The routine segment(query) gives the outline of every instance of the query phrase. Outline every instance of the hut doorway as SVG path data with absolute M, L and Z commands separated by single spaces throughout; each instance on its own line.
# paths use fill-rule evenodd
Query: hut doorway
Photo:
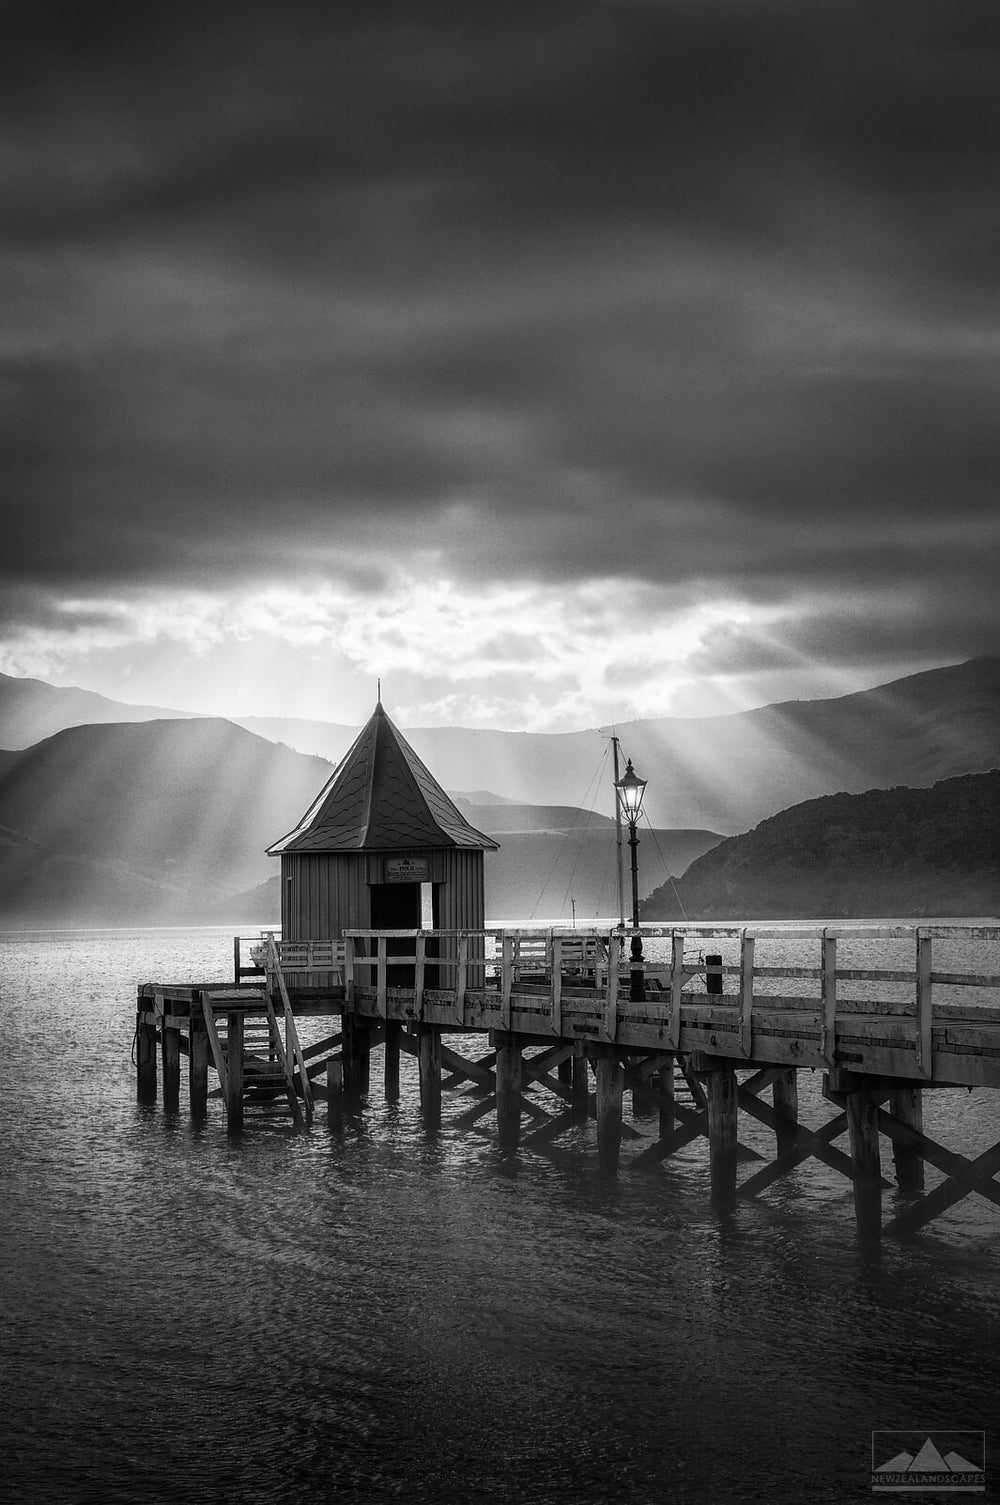
M 407 929 L 416 930 L 421 928 L 421 883 L 381 883 L 370 885 L 371 928 L 376 930 Z M 414 966 L 389 964 L 387 969 L 386 979 L 389 986 L 414 986 Z M 413 954 L 413 943 L 403 938 L 388 938 L 387 943 L 387 954 Z

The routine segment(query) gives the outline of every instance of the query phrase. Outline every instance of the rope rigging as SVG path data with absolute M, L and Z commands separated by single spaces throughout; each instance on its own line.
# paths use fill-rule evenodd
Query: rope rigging
M 589 829 L 600 786 L 600 780 L 603 767 L 607 760 L 608 751 L 606 747 L 589 781 L 583 797 L 586 819 L 582 827 L 577 822 L 565 832 L 547 876 L 539 892 L 538 897 L 529 915 L 529 921 L 535 917 L 543 897 L 564 854 L 567 844 L 572 837 L 576 837 L 578 842 L 577 852 L 570 875 L 569 884 L 571 885 L 577 869 L 582 847 L 580 840 L 582 833 Z M 564 896 L 560 908 L 564 908 L 569 891 L 567 886 L 567 892 Z M 587 799 L 591 800 L 590 808 L 586 808 Z
M 655 830 L 650 823 L 648 815 L 643 809 L 642 815 L 663 868 L 667 875 L 667 879 L 680 909 L 683 920 L 687 922 L 689 918 L 675 884 L 673 876 L 670 872 L 657 839 Z
M 586 811 L 586 819 L 581 829 L 576 824 L 567 835 L 578 833 L 584 836 L 591 828 L 590 823 L 595 811 L 597 799 L 600 792 L 602 769 L 607 760 L 607 749 L 605 749 L 584 798 L 594 789 L 590 806 Z M 573 883 L 582 853 L 583 845 L 582 839 L 578 844 L 576 854 L 563 897 L 561 910 L 565 909 L 566 903 L 572 892 Z

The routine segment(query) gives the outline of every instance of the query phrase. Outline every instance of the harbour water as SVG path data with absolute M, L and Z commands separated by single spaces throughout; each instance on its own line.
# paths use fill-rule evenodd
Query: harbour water
M 972 1196 L 910 1243 L 858 1249 L 848 1182 L 814 1162 L 728 1214 L 710 1210 L 705 1146 L 694 1143 L 653 1173 L 630 1170 L 627 1147 L 617 1182 L 598 1175 L 592 1127 L 582 1127 L 551 1154 L 502 1154 L 491 1135 L 448 1130 L 429 1140 L 420 1125 L 415 1078 L 404 1059 L 401 1102 L 388 1107 L 374 1086 L 364 1117 L 331 1136 L 320 1111 L 309 1134 L 258 1127 L 231 1141 L 217 1100 L 203 1126 L 178 1113 L 137 1106 L 130 1052 L 136 982 L 225 978 L 231 961 L 228 930 L 22 934 L 0 937 L 0 1501 L 315 1501 L 461 1505 L 508 1500 L 537 1505 L 854 1502 L 869 1499 L 872 1430 L 986 1430 L 988 1482 L 1000 1377 L 1000 1212 Z M 928 1093 L 927 1132 L 971 1154 L 1000 1137 L 999 1106 L 988 1093 Z M 819 1077 L 802 1074 L 803 1117 L 820 1122 Z

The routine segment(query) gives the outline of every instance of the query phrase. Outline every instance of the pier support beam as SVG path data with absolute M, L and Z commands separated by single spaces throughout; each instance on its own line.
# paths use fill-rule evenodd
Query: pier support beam
M 881 1232 L 881 1175 L 878 1126 L 878 1099 L 865 1075 L 837 1069 L 828 1072 L 828 1085 L 833 1091 L 843 1093 L 849 1133 L 856 1223 L 859 1238 L 866 1241 L 879 1239 Z
M 360 1091 L 363 1096 L 367 1096 L 370 1091 L 371 1065 L 371 1035 L 373 1026 L 367 1023 L 360 1026 L 358 1033 L 358 1050 L 357 1063 Z
M 397 1020 L 386 1020 L 384 1028 L 385 1033 L 384 1050 L 384 1094 L 386 1102 L 397 1102 L 400 1095 L 400 1047 L 401 1023 Z
M 905 1195 L 915 1196 L 923 1192 L 925 1184 L 923 1159 L 915 1149 L 893 1142 L 893 1155 L 897 1183 L 900 1191 Z M 919 1133 L 923 1133 L 922 1095 L 920 1086 L 908 1086 L 898 1088 L 890 1094 L 888 1105 L 889 1113 Z
M 572 1057 L 572 1082 L 571 1086 L 572 1098 L 572 1113 L 575 1121 L 583 1121 L 589 1117 L 589 1061 L 582 1051 Z
M 175 1112 L 179 1109 L 180 1086 L 180 1029 L 163 1023 L 161 1033 L 162 1068 L 163 1082 L 163 1106 L 168 1111 Z
M 226 1104 L 227 1126 L 230 1133 L 239 1133 L 243 1127 L 244 1101 L 244 1018 L 242 1012 L 230 1012 L 227 1016 Z
M 505 1031 L 495 1031 L 496 1063 L 496 1092 L 498 1139 L 502 1148 L 517 1148 L 520 1137 L 521 1101 L 523 1066 L 520 1041 L 517 1036 Z
M 672 1134 L 675 1120 L 674 1109 L 675 1087 L 675 1058 L 671 1056 L 661 1064 L 659 1075 L 659 1139 L 666 1139 Z
M 795 1147 L 797 1139 L 796 1127 L 798 1119 L 798 1089 L 796 1068 L 790 1068 L 776 1077 L 772 1089 L 772 1100 L 777 1122 L 775 1126 L 776 1148 L 779 1156 Z
M 192 1012 L 189 1029 L 189 1099 L 190 1111 L 193 1118 L 202 1119 L 207 1115 L 209 1042 L 204 1020 Z
M 705 1058 L 705 1076 L 710 1162 L 711 1194 L 713 1202 L 720 1203 L 731 1199 L 735 1195 L 737 1172 L 737 1081 L 732 1064 L 719 1058 Z
M 154 1025 L 142 1022 L 141 1010 L 137 1015 L 136 1038 L 136 1081 L 137 1101 L 141 1103 L 155 1103 L 157 1095 L 156 1030 Z
M 421 1109 L 425 1127 L 429 1131 L 435 1131 L 440 1127 L 441 1110 L 441 1030 L 433 1025 L 418 1023 L 417 1028 L 419 1047 L 419 1074 Z
M 632 1090 L 632 1107 L 633 1117 L 642 1118 L 650 1117 L 657 1113 L 659 1106 L 658 1098 L 648 1084 L 634 1086 Z
M 613 1046 L 595 1047 L 596 1106 L 598 1153 L 599 1164 L 603 1170 L 613 1173 L 618 1169 L 622 1132 L 622 1102 L 624 1082 L 624 1072 Z
M 558 1081 L 567 1088 L 571 1088 L 573 1077 L 573 1066 L 574 1062 L 572 1056 L 568 1055 L 558 1062 L 557 1074 Z
M 368 1026 L 352 1011 L 345 1010 L 342 1015 L 342 1054 L 344 1095 L 352 1105 L 356 1105 L 369 1089 L 370 1062 L 368 1047 Z
M 343 1128 L 344 1106 L 344 1071 L 342 1059 L 329 1058 L 327 1062 L 326 1073 L 329 1127 L 334 1131 L 339 1131 Z

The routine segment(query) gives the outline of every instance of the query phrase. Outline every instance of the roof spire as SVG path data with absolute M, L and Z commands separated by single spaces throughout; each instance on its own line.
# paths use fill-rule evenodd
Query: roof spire
M 377 679 L 377 704 L 381 705 L 381 681 L 379 676 Z

